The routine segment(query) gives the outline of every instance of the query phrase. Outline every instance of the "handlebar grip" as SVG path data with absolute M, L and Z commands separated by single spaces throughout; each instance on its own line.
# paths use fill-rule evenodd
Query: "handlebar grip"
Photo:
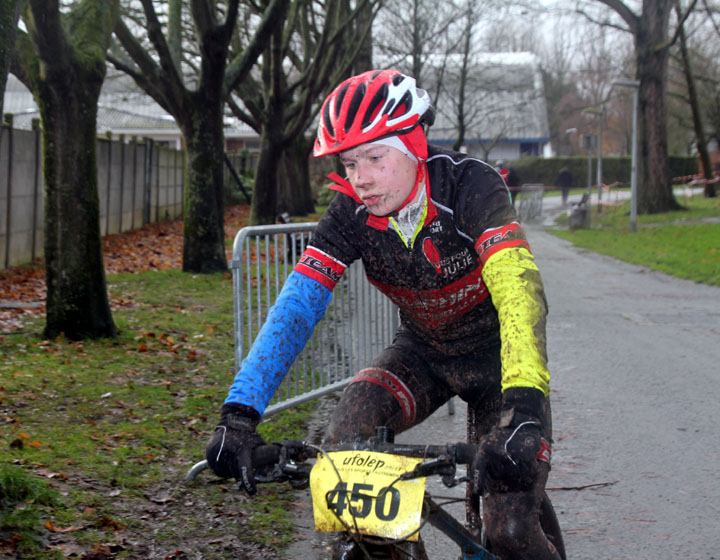
M 253 449 L 252 458 L 253 465 L 255 469 L 278 463 L 280 457 L 281 447 L 273 444 L 266 444 Z
M 455 460 L 457 464 L 463 464 L 468 465 L 472 463 L 478 451 L 478 446 L 473 444 L 459 443 L 455 445 Z

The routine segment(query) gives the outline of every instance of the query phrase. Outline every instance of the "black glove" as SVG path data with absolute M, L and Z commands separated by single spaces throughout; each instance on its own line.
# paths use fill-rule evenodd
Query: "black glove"
M 206 456 L 209 466 L 216 475 L 223 478 L 234 478 L 239 481 L 239 488 L 244 488 L 251 496 L 257 492 L 253 474 L 252 453 L 255 448 L 265 444 L 261 436 L 255 431 L 260 419 L 259 413 L 251 407 L 234 403 L 225 403 L 221 409 L 221 417 L 206 447 Z
M 527 490 L 532 487 L 538 472 L 538 454 L 543 450 L 549 452 L 549 448 L 543 444 L 542 432 L 543 428 L 543 412 L 545 397 L 541 391 L 530 388 L 510 388 L 503 395 L 503 406 L 499 423 L 486 435 L 480 440 L 480 448 L 471 466 L 472 488 L 475 493 L 480 494 L 490 486 L 499 491 L 514 491 Z

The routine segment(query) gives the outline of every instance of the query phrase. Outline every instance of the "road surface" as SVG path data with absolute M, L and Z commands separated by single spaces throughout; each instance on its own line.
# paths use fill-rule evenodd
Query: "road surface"
M 720 429 L 718 425 L 720 398 L 720 288 L 693 283 L 576 248 L 544 231 L 541 225 L 525 225 L 531 247 L 542 273 L 550 310 L 548 320 L 548 352 L 551 375 L 554 430 L 553 467 L 548 485 L 564 533 L 569 559 L 612 559 L 655 560 L 659 558 L 720 559 L 720 486 L 717 471 L 720 460 Z M 464 438 L 464 405 L 458 402 L 456 415 L 449 415 L 446 406 L 421 425 L 398 437 L 411 442 L 455 441 Z M 312 521 L 309 506 L 299 514 L 299 541 L 286 557 L 301 560 L 327 558 L 327 540 L 311 534 Z M 454 559 L 442 537 L 429 529 L 424 536 L 429 548 L 440 558 Z M 442 496 L 453 492 L 440 487 Z

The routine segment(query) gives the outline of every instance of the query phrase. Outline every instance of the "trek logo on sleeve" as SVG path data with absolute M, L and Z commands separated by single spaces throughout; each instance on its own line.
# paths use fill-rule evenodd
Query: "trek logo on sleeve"
M 323 252 L 312 247 L 307 247 L 295 267 L 295 271 L 311 278 L 315 280 L 329 289 L 332 290 L 341 278 L 347 266 Z
M 523 235 L 521 227 L 516 221 L 505 226 L 485 230 L 475 244 L 475 249 L 483 265 L 491 255 L 502 249 L 512 247 L 522 247 L 529 250 L 529 246 Z

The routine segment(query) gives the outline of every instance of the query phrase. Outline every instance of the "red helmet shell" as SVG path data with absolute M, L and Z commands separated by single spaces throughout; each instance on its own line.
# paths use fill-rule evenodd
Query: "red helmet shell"
M 338 153 L 391 134 L 405 134 L 423 122 L 432 123 L 434 113 L 427 92 L 416 87 L 416 80 L 395 70 L 372 70 L 350 78 L 339 85 L 328 97 L 321 108 L 319 125 L 313 155 L 317 157 Z

